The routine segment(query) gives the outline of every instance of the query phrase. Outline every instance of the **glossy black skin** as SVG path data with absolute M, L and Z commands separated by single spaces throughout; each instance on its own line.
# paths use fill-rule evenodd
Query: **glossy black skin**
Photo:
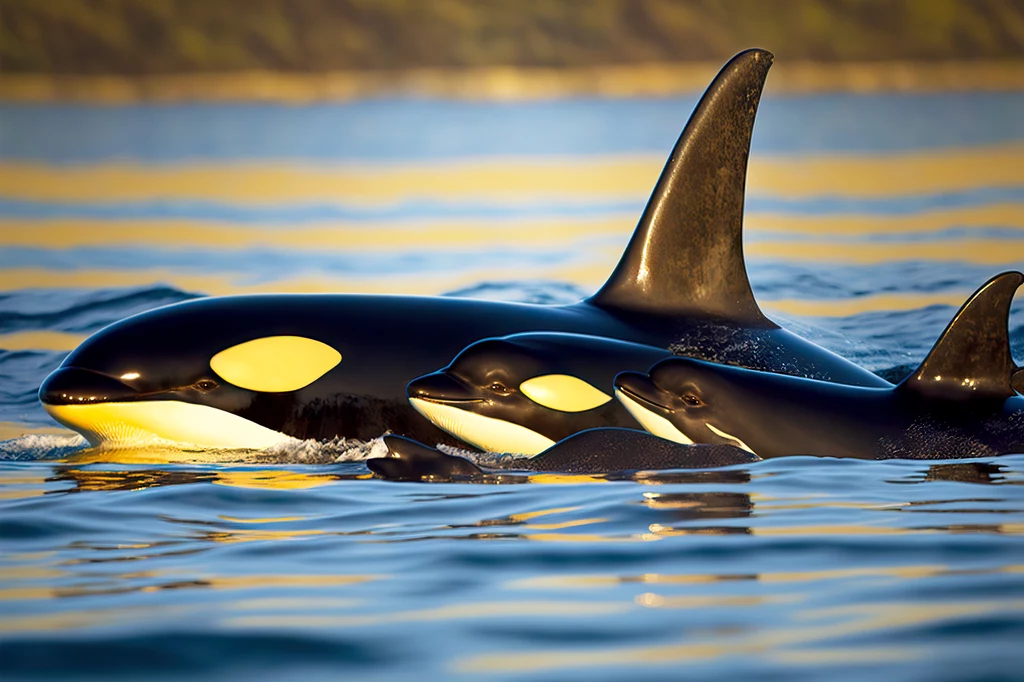
M 576 334 L 552 333 L 529 333 L 479 341 L 467 347 L 445 369 L 413 380 L 407 388 L 407 396 L 448 405 L 500 420 L 524 426 L 556 442 L 580 431 L 598 427 L 619 427 L 637 429 L 642 428 L 611 395 L 612 381 L 618 372 L 626 369 L 645 370 L 657 362 L 673 355 L 666 349 L 607 338 Z M 539 405 L 521 392 L 519 387 L 527 379 L 550 374 L 573 375 L 607 394 L 610 400 L 601 406 L 581 412 L 565 412 Z
M 546 306 L 451 298 L 356 295 L 257 295 L 199 299 L 148 311 L 113 324 L 84 341 L 40 387 L 40 400 L 52 404 L 77 404 L 80 397 L 112 402 L 136 400 L 177 400 L 216 407 L 296 438 L 376 437 L 386 430 L 431 442 L 450 442 L 446 435 L 417 414 L 407 403 L 405 388 L 409 380 L 445 365 L 463 348 L 482 337 L 508 334 L 523 330 L 553 330 L 593 334 L 663 347 L 682 334 L 687 322 L 654 318 L 627 320 L 586 302 L 568 306 Z M 247 340 L 276 335 L 298 335 L 324 342 L 342 353 L 343 362 L 311 385 L 291 393 L 263 393 L 237 388 L 215 374 L 208 363 L 215 353 Z M 843 370 L 848 363 L 778 328 L 775 333 L 789 336 L 808 351 L 806 369 L 835 366 Z M 731 352 L 717 353 L 709 346 L 708 355 L 742 360 Z M 754 356 L 749 364 L 770 364 L 770 356 Z M 138 371 L 140 378 L 124 382 L 117 377 Z M 609 376 L 627 365 L 616 365 L 604 370 Z
M 944 459 L 990 456 L 1024 451 L 1024 397 L 1018 396 L 961 400 L 923 395 L 902 385 L 886 389 L 853 387 L 726 366 L 685 358 L 674 358 L 657 364 L 648 375 L 624 372 L 615 379 L 616 388 L 668 420 L 694 442 L 720 444 L 733 442 L 709 430 L 707 423 L 739 439 L 764 459 L 797 454 L 866 459 Z
M 447 364 L 459 351 L 477 340 L 520 332 L 557 331 L 597 335 L 661 347 L 714 361 L 859 385 L 886 385 L 881 378 L 776 326 L 759 312 L 747 279 L 742 252 L 742 221 L 747 158 L 754 119 L 772 55 L 764 50 L 749 50 L 734 57 L 710 85 L 676 144 L 630 242 L 611 277 L 593 297 L 579 304 L 554 307 L 447 298 L 347 295 L 263 295 L 200 299 L 150 311 L 111 325 L 86 340 L 39 389 L 43 403 L 174 399 L 217 407 L 297 438 L 374 437 L 388 430 L 431 442 L 446 441 L 446 436 L 413 411 L 404 398 L 407 382 Z M 214 354 L 234 344 L 271 335 L 298 335 L 322 341 L 342 353 L 343 362 L 311 385 L 292 393 L 255 393 L 232 386 L 213 374 L 208 362 Z M 125 372 L 140 372 L 138 380 L 120 381 Z
M 575 434 L 532 458 L 510 458 L 502 469 L 482 469 L 465 458 L 449 455 L 410 439 L 390 435 L 383 437 L 390 453 L 387 457 L 367 459 L 367 466 L 380 477 L 395 480 L 449 479 L 476 476 L 497 471 L 522 471 L 560 473 L 577 475 L 646 470 L 695 469 L 721 467 L 754 462 L 760 459 L 743 450 L 730 446 L 682 445 L 659 438 L 642 431 L 614 428 L 597 428 Z

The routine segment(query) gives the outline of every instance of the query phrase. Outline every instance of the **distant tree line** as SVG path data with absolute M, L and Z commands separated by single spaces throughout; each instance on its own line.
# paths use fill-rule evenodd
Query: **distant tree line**
M 1004 60 L 1024 58 L 1024 0 L 0 0 L 0 73 L 107 74 L 140 75 L 254 70 L 309 72 L 341 70 L 398 71 L 413 69 L 503 66 L 534 67 L 568 67 L 659 62 L 719 61 L 747 46 L 764 46 L 787 60 L 854 61 L 897 60 Z

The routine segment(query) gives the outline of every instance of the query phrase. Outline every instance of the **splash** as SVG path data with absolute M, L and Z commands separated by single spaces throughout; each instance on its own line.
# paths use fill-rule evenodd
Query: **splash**
M 55 435 L 31 434 L 8 440 L 0 441 L 0 461 L 19 461 L 63 459 L 87 448 L 88 443 L 81 435 Z

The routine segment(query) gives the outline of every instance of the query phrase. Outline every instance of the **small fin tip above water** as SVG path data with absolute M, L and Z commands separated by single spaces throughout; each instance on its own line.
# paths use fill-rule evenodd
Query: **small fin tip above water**
M 1024 281 L 1024 274 L 1016 271 L 1008 271 L 996 275 L 978 289 L 960 308 L 919 367 L 899 386 L 903 389 L 933 395 L 956 396 L 968 393 L 982 397 L 1009 397 L 1024 387 L 1024 374 L 1013 362 L 1009 340 L 1009 314 L 1014 295 Z

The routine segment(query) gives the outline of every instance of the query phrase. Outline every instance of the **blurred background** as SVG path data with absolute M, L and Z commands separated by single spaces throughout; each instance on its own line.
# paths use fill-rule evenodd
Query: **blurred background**
M 0 0 L 0 424 L 13 436 L 50 424 L 34 398 L 38 382 L 87 334 L 130 313 L 199 295 L 283 291 L 450 293 L 541 302 L 572 301 L 594 290 L 614 267 L 670 149 L 701 92 L 724 61 L 741 49 L 759 45 L 776 53 L 754 135 L 747 201 L 746 253 L 756 294 L 776 320 L 873 369 L 895 377 L 921 357 L 963 299 L 993 273 L 1024 264 L 1024 4 L 1019 0 L 560 0 L 547 2 L 435 0 Z

